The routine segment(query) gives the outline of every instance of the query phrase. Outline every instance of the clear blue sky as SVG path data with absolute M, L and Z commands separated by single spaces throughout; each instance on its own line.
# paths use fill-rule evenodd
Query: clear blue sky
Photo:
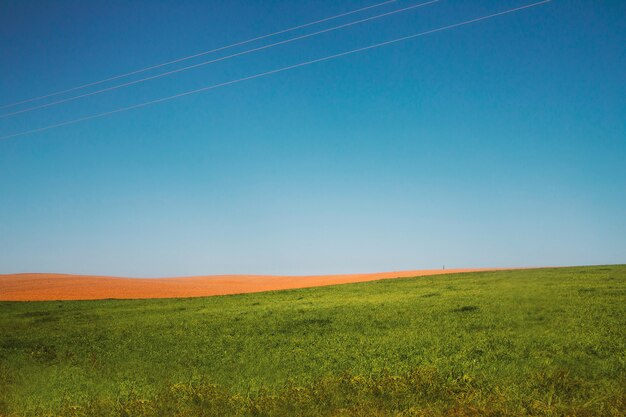
M 0 273 L 57 272 L 139 276 L 165 276 L 234 273 L 291 274 L 337 273 L 451 267 L 564 265 L 626 263 L 626 5 L 623 1 L 556 0 L 546 5 L 472 25 L 137 110 L 0 142 Z M 194 1 L 23 1 L 0 2 L 0 102 L 8 103 L 85 83 L 372 4 L 377 1 L 198 0 Z M 261 72 L 527 4 L 523 1 L 442 0 L 437 4 L 392 17 L 75 102 L 0 120 L 1 136 Z M 404 1 L 365 13 L 363 17 L 418 2 Z M 326 28 L 351 19 L 321 25 Z

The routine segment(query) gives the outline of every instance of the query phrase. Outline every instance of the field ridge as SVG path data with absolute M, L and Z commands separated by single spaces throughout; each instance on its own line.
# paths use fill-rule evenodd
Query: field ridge
M 74 300 L 177 298 L 184 298 L 249 293 L 373 281 L 383 279 L 501 270 L 508 268 L 464 268 L 464 269 L 430 270 L 414 270 L 356 274 L 315 275 L 303 276 L 251 275 L 219 275 L 164 278 L 133 278 L 85 275 L 33 273 L 7 274 L 0 275 L 0 301 L 29 301 Z

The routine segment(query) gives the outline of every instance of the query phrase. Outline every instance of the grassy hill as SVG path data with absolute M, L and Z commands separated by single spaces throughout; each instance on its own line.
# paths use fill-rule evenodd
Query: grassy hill
M 241 415 L 268 416 L 299 415 L 367 416 L 474 415 L 623 415 L 626 408 L 626 265 L 489 272 L 400 279 L 287 291 L 191 299 L 79 301 L 18 303 L 0 302 L 0 416 L 218 416 Z

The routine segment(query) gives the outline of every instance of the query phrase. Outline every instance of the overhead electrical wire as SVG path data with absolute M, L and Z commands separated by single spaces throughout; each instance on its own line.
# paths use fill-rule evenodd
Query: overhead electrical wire
M 383 2 L 325 18 L 285 29 L 264 35 L 220 47 L 179 58 L 158 64 L 117 75 L 111 77 L 66 89 L 20 101 L 2 105 L 0 105 L 0 109 L 8 108 L 31 102 L 82 89 L 118 79 L 123 78 L 184 61 L 205 55 L 225 50 L 275 36 L 318 24 L 383 6 L 388 4 L 397 2 L 399 0 L 388 0 Z
M 401 13 L 439 2 L 441 0 L 433 0 L 423 3 L 421 3 L 351 22 L 288 39 L 251 49 L 214 59 L 206 61 L 147 77 L 135 80 L 79 95 L 24 109 L 0 115 L 0 119 L 6 118 L 17 115 L 77 100 L 83 98 L 126 87 L 178 73 L 203 66 L 241 56 L 304 39 L 345 28 Z
M 109 111 L 67 121 L 35 129 L 20 132 L 0 137 L 0 140 L 41 132 L 52 129 L 123 112 L 159 103 L 194 94 L 266 76 L 313 64 L 330 60 L 360 52 L 365 51 L 435 33 L 444 31 L 516 12 L 538 6 L 551 2 L 553 0 L 545 0 L 510 9 L 457 23 L 444 26 L 415 34 L 397 38 L 390 40 L 316 59 L 280 68 L 225 82 L 204 87 L 165 97 Z

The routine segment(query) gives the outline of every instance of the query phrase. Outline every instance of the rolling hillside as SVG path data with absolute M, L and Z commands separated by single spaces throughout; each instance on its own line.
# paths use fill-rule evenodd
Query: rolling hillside
M 0 302 L 0 416 L 188 416 L 233 415 L 279 416 L 288 415 L 543 415 L 625 415 L 626 390 L 626 265 L 484 272 L 411 278 L 273 292 L 189 299 L 22 302 Z

